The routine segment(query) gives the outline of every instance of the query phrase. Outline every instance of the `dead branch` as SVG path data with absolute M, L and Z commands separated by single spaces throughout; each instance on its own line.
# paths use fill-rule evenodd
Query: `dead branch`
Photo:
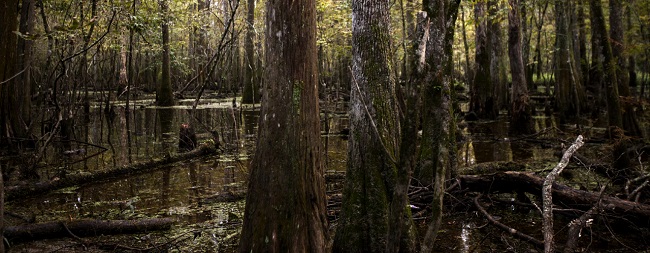
M 138 233 L 170 229 L 174 221 L 170 218 L 153 218 L 155 219 L 131 220 L 77 220 L 64 222 L 60 221 L 32 224 L 13 226 L 9 226 L 5 228 L 4 235 L 8 240 L 17 241 L 23 241 L 36 240 L 48 238 L 55 238 L 66 237 L 71 235 L 78 240 L 82 237 L 102 235 Z
M 545 253 L 551 253 L 555 252 L 553 222 L 553 214 L 552 187 L 555 180 L 570 161 L 572 156 L 584 143 L 582 135 L 579 135 L 576 140 L 567 150 L 564 154 L 561 160 L 557 165 L 547 176 L 543 183 L 542 193 L 543 205 L 543 223 L 544 245 Z
M 201 147 L 192 151 L 146 162 L 138 163 L 126 166 L 118 167 L 88 174 L 70 175 L 65 178 L 35 183 L 35 184 L 6 187 L 6 200 L 10 201 L 21 198 L 32 196 L 67 187 L 91 183 L 97 181 L 104 180 L 121 176 L 142 174 L 156 170 L 165 165 L 193 158 L 217 153 L 216 149 L 209 145 L 202 145 Z
M 529 235 L 525 234 L 498 221 L 493 218 L 480 204 L 478 200 L 481 195 L 480 194 L 474 198 L 474 204 L 485 217 L 493 224 L 499 228 L 509 233 L 518 238 L 533 244 L 534 245 L 539 248 L 544 248 L 544 242 L 537 239 Z

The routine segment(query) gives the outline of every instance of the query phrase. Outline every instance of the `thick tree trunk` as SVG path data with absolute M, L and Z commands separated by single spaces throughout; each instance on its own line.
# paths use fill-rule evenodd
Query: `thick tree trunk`
M 599 55 L 595 55 L 596 62 L 593 62 L 596 71 L 603 81 L 606 92 L 608 123 L 610 127 L 617 127 L 623 129 L 623 122 L 617 82 L 616 71 L 616 60 L 613 58 L 611 46 L 609 42 L 602 9 L 601 0 L 590 0 L 590 9 L 592 29 L 595 36 L 593 39 L 598 41 L 594 42 L 599 45 L 600 48 L 595 48 L 593 53 L 600 53 Z
M 22 74 L 16 76 L 13 89 L 13 93 L 11 96 L 11 102 L 16 110 L 11 118 L 11 123 L 14 134 L 14 138 L 26 140 L 31 138 L 29 131 L 31 123 L 31 93 L 32 83 L 31 79 L 32 73 L 32 50 L 33 40 L 22 37 L 18 37 L 17 46 L 18 54 L 16 70 L 22 71 Z M 34 35 L 34 24 L 35 4 L 34 0 L 22 0 L 19 29 L 21 34 L 28 36 Z
M 555 92 L 556 108 L 559 110 L 561 119 L 565 120 L 572 117 L 579 116 L 581 105 L 584 101 L 584 92 L 580 84 L 580 77 L 575 63 L 572 28 L 571 22 L 572 8 L 571 1 L 559 0 L 555 0 L 555 23 L 556 28 L 555 53 L 554 57 L 555 61 Z
M 161 106 L 170 106 L 174 104 L 173 89 L 172 91 L 171 78 L 170 54 L 169 35 L 169 11 L 168 0 L 159 0 L 159 4 L 161 9 L 162 21 L 162 44 L 163 49 L 162 56 L 162 76 L 160 85 L 157 94 L 156 99 L 156 103 Z
M 522 51 L 521 21 L 519 0 L 509 0 L 510 9 L 508 17 L 509 22 L 508 37 L 508 48 L 512 81 L 510 116 L 510 131 L 519 134 L 530 134 L 535 132 L 529 100 Z
M 0 3 L 0 60 L 0 96 L 0 146 L 6 147 L 11 141 L 10 127 L 11 119 L 10 115 L 16 111 L 11 110 L 11 104 L 9 98 L 14 95 L 9 92 L 8 87 L 15 84 L 12 78 L 17 74 L 15 68 L 15 62 L 18 56 L 16 52 L 16 35 L 12 33 L 18 28 L 17 19 L 18 15 L 17 10 L 19 0 L 8 0 Z M 2 234 L 4 230 L 4 187 L 0 187 L 0 241 L 4 241 Z M 4 243 L 0 243 L 0 253 L 5 253 Z M 2 177 L 2 168 L 0 168 L 0 186 L 4 184 Z
M 636 115 L 635 109 L 632 103 L 632 99 L 629 84 L 629 79 L 627 66 L 628 62 L 624 54 L 626 44 L 624 34 L 625 30 L 623 26 L 623 5 L 621 0 L 609 0 L 610 15 L 609 19 L 610 27 L 610 33 L 612 52 L 613 59 L 616 65 L 616 73 L 619 95 L 624 98 L 621 106 L 623 110 L 622 115 L 623 125 L 626 135 L 635 136 L 641 136 L 642 134 Z
M 334 252 L 384 252 L 390 239 L 397 240 L 400 238 L 387 238 L 389 215 L 389 207 L 394 190 L 400 135 L 399 113 L 396 95 L 395 79 L 391 67 L 390 26 L 389 0 L 375 0 L 371 1 L 353 0 L 352 5 L 353 18 L 352 33 L 352 48 L 353 52 L 352 81 L 350 104 L 350 139 L 348 145 L 348 159 L 342 211 L 334 243 Z
M 267 0 L 266 17 L 266 61 L 269 67 L 265 68 L 262 105 L 258 133 L 257 149 L 251 163 L 249 184 L 239 252 L 326 252 L 329 239 L 326 211 L 325 186 L 323 175 L 318 96 L 318 84 L 316 34 L 316 10 L 314 1 Z
M 492 45 L 489 38 L 488 26 L 487 5 L 484 1 L 478 1 L 475 5 L 475 19 L 477 23 L 476 34 L 476 46 L 474 75 L 470 92 L 471 93 L 470 110 L 476 114 L 479 118 L 494 119 L 498 116 L 497 98 L 495 96 L 493 88 L 495 84 L 492 83 L 493 78 L 491 76 L 497 73 L 491 73 L 491 61 L 490 54 Z
M 4 235 L 7 239 L 13 242 L 68 237 L 72 235 L 80 237 L 120 234 L 143 233 L 149 233 L 153 231 L 164 230 L 170 229 L 175 220 L 169 218 L 152 218 L 154 219 L 132 220 L 88 220 L 58 221 L 5 227 Z

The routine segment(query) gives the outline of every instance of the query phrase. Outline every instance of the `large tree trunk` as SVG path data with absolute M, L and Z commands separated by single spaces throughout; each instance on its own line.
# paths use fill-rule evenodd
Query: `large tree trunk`
M 168 0 L 159 0 L 159 4 L 161 9 L 162 21 L 162 44 L 163 49 L 162 56 L 162 78 L 157 94 L 156 99 L 156 103 L 161 106 L 170 106 L 174 104 L 174 100 L 170 74 L 171 70 L 170 61 L 169 29 L 169 11 Z
M 626 46 L 624 34 L 625 30 L 623 26 L 623 6 L 621 0 L 609 0 L 610 16 L 609 20 L 610 26 L 610 39 L 615 43 L 611 43 L 612 49 L 612 55 L 616 64 L 616 73 L 619 95 L 624 98 L 621 102 L 623 111 L 622 115 L 623 127 L 627 135 L 636 136 L 641 136 L 642 134 L 636 115 L 634 106 L 632 104 L 632 99 L 629 84 L 629 79 L 627 66 L 628 62 L 624 54 L 625 46 Z
M 488 26 L 487 7 L 485 1 L 478 1 L 475 5 L 475 19 L 477 24 L 476 33 L 476 46 L 474 75 L 470 92 L 471 93 L 470 110 L 474 112 L 479 118 L 495 119 L 498 115 L 497 99 L 493 89 L 494 85 L 492 82 L 493 78 L 491 76 L 497 73 L 491 73 L 491 61 L 490 54 L 492 45 L 489 38 Z
M 555 60 L 555 92 L 556 108 L 559 110 L 561 119 L 565 120 L 571 117 L 579 116 L 581 104 L 584 104 L 584 96 L 575 62 L 571 21 L 572 9 L 571 1 L 559 0 L 555 0 L 555 18 L 556 26 L 555 47 L 556 49 L 554 58 Z
M 244 77 L 243 86 L 244 84 L 242 102 L 247 104 L 259 102 L 260 96 L 259 91 L 259 84 L 256 79 L 255 76 L 257 66 L 256 65 L 254 41 L 255 35 L 254 27 L 255 17 L 255 12 L 256 0 L 247 0 L 247 6 L 246 31 L 246 35 L 244 43 L 245 56 L 244 61 Z
M 400 126 L 397 103 L 395 81 L 391 67 L 389 0 L 375 0 L 371 1 L 353 0 L 352 5 L 353 20 L 352 29 L 352 48 L 353 52 L 352 81 L 350 104 L 350 139 L 348 145 L 348 159 L 342 211 L 334 243 L 334 252 L 384 252 L 386 248 L 390 204 L 393 192 L 400 137 Z
M 0 145 L 6 147 L 10 140 L 11 135 L 7 135 L 9 128 L 10 121 L 11 105 L 8 99 L 14 94 L 8 93 L 8 86 L 15 85 L 10 78 L 16 75 L 15 66 L 14 62 L 17 57 L 16 48 L 16 36 L 12 33 L 17 27 L 17 19 L 18 15 L 17 10 L 18 4 L 18 0 L 9 0 L 0 3 L 0 60 L 0 83 L 2 83 L 0 86 L 0 130 L 2 131 L 0 135 Z M 4 230 L 4 187 L 0 187 L 0 241 L 4 242 L 2 234 Z M 0 253 L 5 253 L 4 243 L 0 243 Z M 4 185 L 2 177 L 2 170 L 0 167 L 0 186 Z
M 613 57 L 610 42 L 609 42 L 602 9 L 601 0 L 590 0 L 590 9 L 592 29 L 595 36 L 592 40 L 598 40 L 594 43 L 599 44 L 600 48 L 595 48 L 593 53 L 599 53 L 599 55 L 595 55 L 596 62 L 593 62 L 596 71 L 601 78 L 605 86 L 607 105 L 608 123 L 610 127 L 614 127 L 623 128 L 623 124 L 616 73 L 616 62 Z
M 240 252 L 325 252 L 329 238 L 326 211 L 325 189 L 320 144 L 320 123 L 319 119 L 316 32 L 316 10 L 314 1 L 306 1 L 273 0 L 267 1 L 266 18 L 266 61 L 269 65 L 265 70 L 265 78 L 256 152 L 251 163 L 245 214 L 240 243 Z
M 11 102 L 17 110 L 13 113 L 14 117 L 11 118 L 14 138 L 26 140 L 31 138 L 29 129 L 31 124 L 31 93 L 32 83 L 31 79 L 32 51 L 33 40 L 22 37 L 18 37 L 17 45 L 18 54 L 16 71 L 22 71 L 22 74 L 16 76 L 16 80 L 13 84 L 13 93 L 11 96 Z M 23 0 L 21 8 L 19 31 L 22 35 L 30 36 L 34 34 L 34 24 L 35 4 L 34 0 Z
M 523 134 L 530 134 L 535 132 L 529 100 L 522 51 L 521 18 L 519 13 L 520 7 L 520 0 L 509 0 L 510 9 L 509 10 L 508 20 L 509 27 L 508 32 L 508 48 L 512 81 L 510 117 L 510 131 L 514 133 Z

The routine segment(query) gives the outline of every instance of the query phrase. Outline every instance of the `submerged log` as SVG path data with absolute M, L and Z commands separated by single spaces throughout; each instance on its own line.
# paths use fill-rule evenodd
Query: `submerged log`
M 616 217 L 627 219 L 634 222 L 639 226 L 650 227 L 650 205 L 643 204 L 608 196 L 602 196 L 597 193 L 575 189 L 571 187 L 558 183 L 554 183 L 552 189 L 553 199 L 556 204 L 587 211 L 600 201 L 602 206 L 607 212 Z M 524 191 L 541 196 L 541 191 L 544 179 L 531 173 L 509 171 L 511 172 L 500 172 L 489 175 L 467 175 L 459 176 L 462 187 L 467 190 L 485 193 L 494 192 L 509 192 Z
M 132 164 L 127 166 L 117 167 L 109 169 L 86 174 L 72 175 L 68 175 L 67 177 L 53 180 L 26 185 L 22 185 L 6 187 L 5 192 L 7 201 L 38 195 L 51 191 L 77 185 L 81 185 L 117 177 L 129 175 L 136 175 L 156 170 L 165 165 L 193 158 L 217 153 L 216 149 L 209 145 L 203 145 L 198 149 L 188 152 L 140 163 Z
M 90 220 L 58 221 L 5 227 L 4 236 L 11 241 L 26 241 L 53 238 L 70 237 L 83 237 L 105 235 L 144 233 L 154 231 L 170 229 L 174 221 L 170 218 L 153 218 L 155 219 L 132 220 Z

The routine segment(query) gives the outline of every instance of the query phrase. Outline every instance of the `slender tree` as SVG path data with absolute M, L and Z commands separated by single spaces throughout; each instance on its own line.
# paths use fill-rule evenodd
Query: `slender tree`
M 420 169 L 424 174 L 432 174 L 433 194 L 431 222 L 428 226 L 422 244 L 421 252 L 431 252 L 440 227 L 442 222 L 446 178 L 452 173 L 456 164 L 455 159 L 455 129 L 454 112 L 452 104 L 453 91 L 452 86 L 452 58 L 453 54 L 452 47 L 455 23 L 460 3 L 460 0 L 435 0 L 426 2 L 423 7 L 430 19 L 429 34 L 430 38 L 427 42 L 426 51 L 426 74 L 422 98 L 423 107 L 422 114 L 422 141 L 420 151 Z
M 255 18 L 255 12 L 256 0 L 248 0 L 247 3 L 246 30 L 246 35 L 244 43 L 245 56 L 244 57 L 244 77 L 243 86 L 244 84 L 242 103 L 255 103 L 259 102 L 260 95 L 258 93 L 259 84 L 256 80 L 255 76 L 257 66 L 256 65 L 254 41 L 255 35 L 255 30 L 254 26 Z
M 508 49 L 512 81 L 510 116 L 510 131 L 514 133 L 529 134 L 534 132 L 531 109 L 529 103 L 528 93 L 522 51 L 521 21 L 520 10 L 520 0 L 509 0 L 508 29 Z
M 170 74 L 171 70 L 170 62 L 169 27 L 169 9 L 168 0 L 159 0 L 162 18 L 162 45 L 163 49 L 162 56 L 162 78 L 160 82 L 160 86 L 157 93 L 156 99 L 156 103 L 161 106 L 170 106 L 174 104 L 174 100 Z
M 325 189 L 321 157 L 320 126 L 319 116 L 315 1 L 303 0 L 269 0 L 266 7 L 265 31 L 266 43 L 266 61 L 269 65 L 265 69 L 262 105 L 258 131 L 257 149 L 250 166 L 250 175 L 244 220 L 240 243 L 240 252 L 326 252 L 329 239 L 325 202 Z
M 350 139 L 348 143 L 348 160 L 341 215 L 334 242 L 334 252 L 384 252 L 387 248 L 387 242 L 392 245 L 400 245 L 393 242 L 400 239 L 395 236 L 388 239 L 389 219 L 389 207 L 394 190 L 400 135 L 399 109 L 397 103 L 395 81 L 391 67 L 390 32 L 390 12 L 388 0 L 352 0 L 352 22 L 352 83 L 350 103 Z

